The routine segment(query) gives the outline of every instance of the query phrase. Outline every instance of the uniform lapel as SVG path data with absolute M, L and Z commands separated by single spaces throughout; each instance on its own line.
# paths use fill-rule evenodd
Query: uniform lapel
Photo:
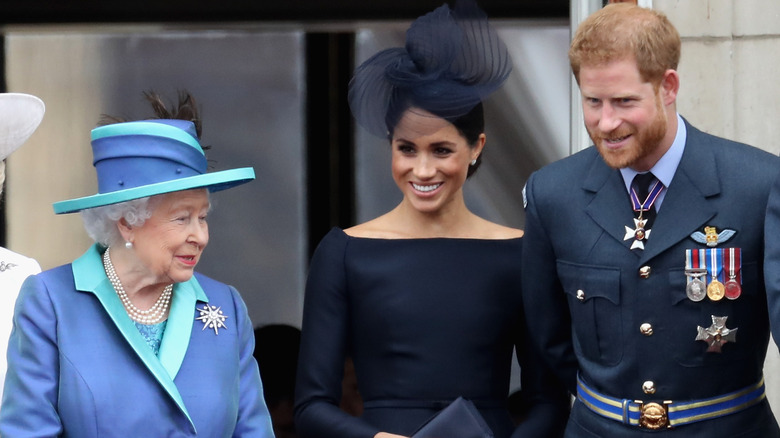
M 590 217 L 612 237 L 623 244 L 625 233 L 625 226 L 633 226 L 634 217 L 631 204 L 621 176 L 618 170 L 611 168 L 604 163 L 600 156 L 596 156 L 589 172 L 583 182 L 583 190 L 592 193 L 592 199 L 585 209 L 585 213 Z M 625 243 L 627 248 L 630 243 Z
M 707 199 L 720 193 L 720 184 L 715 157 L 701 132 L 686 123 L 688 134 L 685 149 L 683 155 L 652 228 L 652 233 L 641 256 L 641 262 L 649 260 L 686 238 L 713 218 L 718 211 Z
M 720 193 L 720 181 L 718 177 L 716 161 L 704 135 L 686 122 L 687 132 L 686 146 L 682 157 L 652 228 L 650 237 L 645 244 L 645 250 L 631 250 L 643 262 L 651 259 L 682 240 L 701 227 L 717 213 L 716 209 L 707 199 Z M 630 241 L 624 241 L 625 226 L 633 226 L 633 213 L 624 182 L 618 170 L 612 169 L 605 164 L 600 156 L 596 156 L 582 186 L 585 191 L 592 193 L 592 199 L 585 209 L 586 214 L 590 217 L 611 236 L 629 248 Z
M 93 293 L 98 299 L 122 335 L 147 368 L 170 396 L 188 419 L 194 430 L 194 425 L 180 394 L 173 380 L 175 373 L 170 374 L 161 360 L 156 357 L 139 332 L 129 317 L 106 275 L 102 263 L 101 254 L 96 244 L 92 246 L 85 254 L 72 263 L 76 290 Z M 168 336 L 168 330 L 172 329 L 177 332 L 173 327 L 176 321 L 169 320 L 164 338 Z M 168 360 L 175 366 L 175 357 Z M 176 367 L 176 371 L 181 364 L 180 359 Z M 179 291 L 175 288 L 174 295 Z M 194 318 L 191 312 L 190 318 Z M 168 353 L 171 357 L 174 353 Z

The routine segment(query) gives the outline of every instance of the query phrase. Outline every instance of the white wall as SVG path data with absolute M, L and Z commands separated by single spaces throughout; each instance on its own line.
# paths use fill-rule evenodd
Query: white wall
M 681 77 L 681 90 L 678 96 L 678 111 L 697 127 L 713 134 L 750 144 L 776 154 L 780 151 L 780 80 L 776 77 L 780 67 L 780 4 L 777 0 L 653 0 L 653 7 L 665 13 L 677 28 L 683 40 L 682 58 L 679 70 Z M 776 415 L 780 414 L 780 357 L 776 344 L 772 341 L 768 351 L 765 370 L 768 397 L 775 410 Z

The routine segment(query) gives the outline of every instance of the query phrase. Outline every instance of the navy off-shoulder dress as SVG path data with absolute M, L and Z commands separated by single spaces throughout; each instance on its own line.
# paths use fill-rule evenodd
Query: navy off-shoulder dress
M 305 438 L 370 438 L 380 431 L 408 435 L 449 402 L 461 395 L 473 401 L 497 437 L 520 436 L 548 438 L 560 435 L 566 420 L 568 396 L 531 350 L 522 319 L 520 264 L 523 239 L 495 240 L 435 238 L 427 239 L 380 239 L 351 237 L 335 227 L 321 242 L 313 258 L 306 289 L 297 382 L 295 415 L 299 435 Z M 339 410 L 345 355 L 353 358 L 360 392 L 364 402 L 364 414 L 358 419 Z M 522 372 L 522 394 L 528 409 L 525 420 L 516 431 L 506 407 L 509 386 L 512 354 L 516 345 Z

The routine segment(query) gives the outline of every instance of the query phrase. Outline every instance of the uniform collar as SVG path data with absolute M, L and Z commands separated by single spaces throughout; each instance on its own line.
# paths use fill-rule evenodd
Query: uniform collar
M 686 130 L 686 142 L 683 155 L 679 161 L 674 175 L 675 185 L 664 190 L 664 209 L 668 212 L 658 215 L 653 226 L 653 238 L 648 241 L 643 252 L 635 252 L 641 264 L 661 253 L 676 243 L 688 237 L 690 230 L 697 229 L 712 218 L 716 213 L 715 207 L 709 203 L 708 199 L 720 193 L 720 179 L 714 152 L 710 146 L 711 138 L 683 120 Z M 620 242 L 624 241 L 624 228 L 634 219 L 631 208 L 616 208 L 616 206 L 626 203 L 627 196 L 625 187 L 619 173 L 607 165 L 595 149 L 592 154 L 590 167 L 582 183 L 582 187 L 589 195 L 590 199 L 584 211 L 603 229 L 616 240 Z

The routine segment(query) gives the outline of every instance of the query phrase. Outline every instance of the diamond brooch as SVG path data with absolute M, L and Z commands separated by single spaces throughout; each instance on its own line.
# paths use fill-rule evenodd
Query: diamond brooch
M 201 316 L 194 318 L 197 320 L 202 321 L 204 325 L 202 329 L 212 328 L 217 336 L 219 328 L 227 329 L 227 327 L 224 323 L 228 316 L 223 314 L 221 307 L 211 306 L 204 304 L 202 308 L 196 308 Z

